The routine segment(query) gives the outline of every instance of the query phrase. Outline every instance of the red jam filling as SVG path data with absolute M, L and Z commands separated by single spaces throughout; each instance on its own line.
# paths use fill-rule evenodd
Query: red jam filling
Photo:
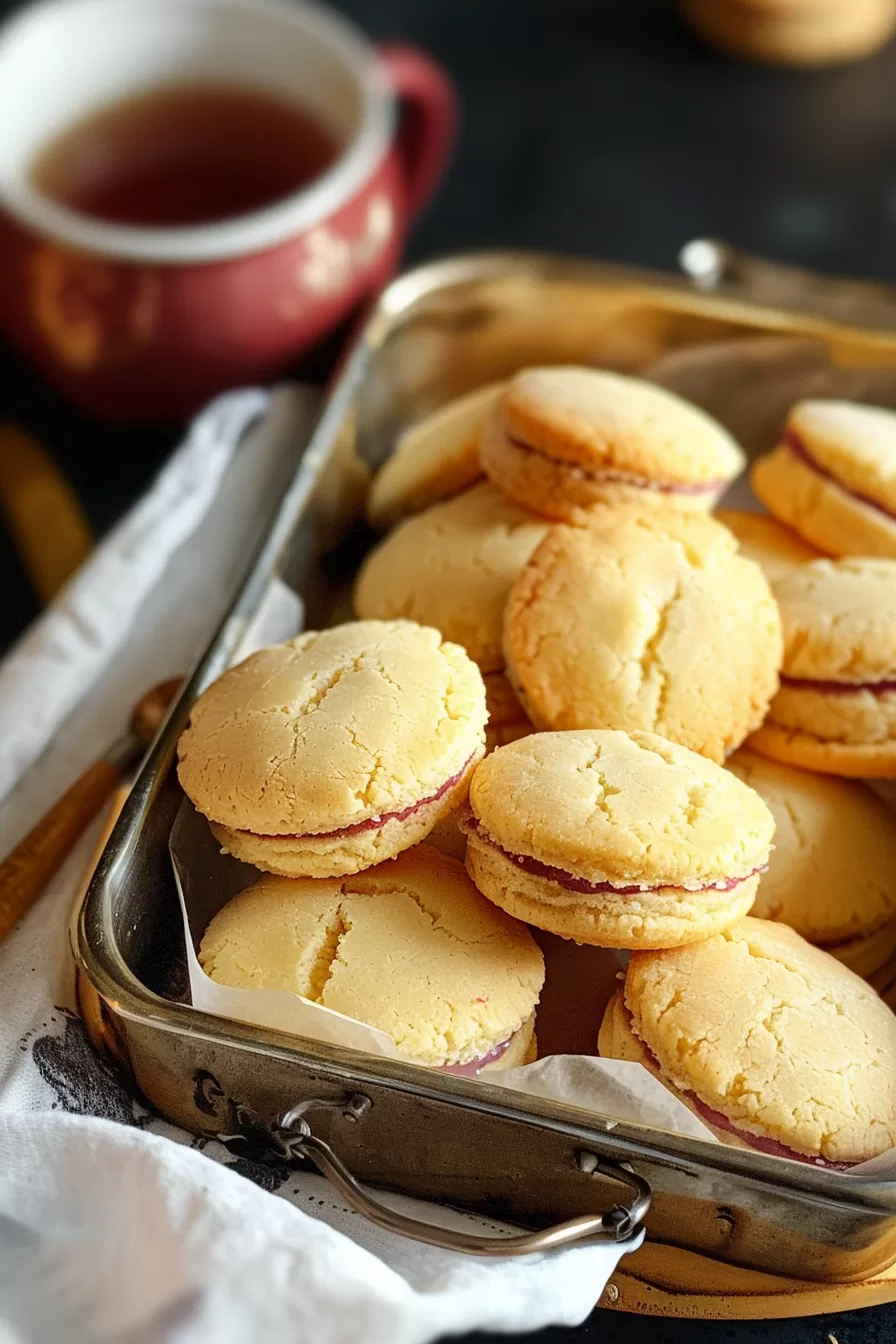
M 564 461 L 554 457 L 513 436 L 507 435 L 508 441 L 514 448 L 541 457 L 555 465 L 565 465 L 591 479 L 629 485 L 633 487 L 657 491 L 664 494 L 701 495 L 718 492 L 726 487 L 728 481 L 722 480 L 699 483 L 675 483 L 655 481 L 610 468 L 588 468 L 578 463 Z
M 592 882 L 561 869 L 541 862 L 529 856 L 517 854 L 506 850 L 489 836 L 470 814 L 461 824 L 467 833 L 475 832 L 481 840 L 499 850 L 502 855 L 523 871 L 535 876 L 547 879 L 568 890 L 583 894 L 597 894 L 610 893 L 621 896 L 631 896 L 659 890 L 684 891 L 690 894 L 699 894 L 706 891 L 731 891 L 753 876 L 764 871 L 764 866 L 757 867 L 744 875 L 693 888 L 681 887 L 671 883 L 617 886 L 607 881 Z
M 828 1170 L 846 1171 L 854 1167 L 856 1163 L 831 1161 L 821 1156 L 801 1153 L 773 1139 L 754 1134 L 739 1128 L 725 1115 L 707 1105 L 694 1092 L 674 1087 L 675 1091 L 685 1098 L 695 1111 L 711 1126 L 732 1134 L 753 1149 L 771 1155 L 785 1158 Z M 628 1021 L 629 1027 L 652 1067 L 662 1078 L 662 1068 L 656 1056 L 634 1030 L 630 1011 L 625 1006 L 624 1010 Z
M 784 442 L 789 451 L 799 460 L 817 474 L 833 483 L 844 492 L 863 504 L 881 513 L 891 521 L 896 522 L 896 514 L 885 505 L 873 498 L 846 485 L 814 458 L 799 435 L 793 429 L 786 429 L 784 436 Z
M 464 1064 L 444 1065 L 439 1067 L 437 1071 L 456 1076 L 467 1077 L 476 1077 L 483 1068 L 501 1058 L 511 1046 L 513 1036 L 495 1047 L 485 1055 Z
M 779 679 L 782 685 L 793 689 L 820 692 L 818 693 L 847 695 L 862 692 L 869 692 L 875 695 L 882 695 L 896 692 L 896 680 L 888 680 L 873 682 L 839 682 L 834 680 L 793 678 L 782 674 Z
M 404 821 L 426 806 L 439 800 L 461 781 L 473 758 L 472 754 L 458 772 L 445 781 L 435 793 L 402 809 L 386 813 L 331 831 L 315 833 L 274 835 L 265 833 L 250 832 L 264 839 L 283 839 L 298 840 L 318 838 L 332 839 L 357 834 L 378 829 L 390 820 Z

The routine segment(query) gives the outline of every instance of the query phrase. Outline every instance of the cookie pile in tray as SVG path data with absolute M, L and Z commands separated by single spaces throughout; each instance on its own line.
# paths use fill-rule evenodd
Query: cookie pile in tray
M 805 401 L 793 409 L 776 450 L 753 466 L 754 489 L 772 516 L 714 508 L 746 461 L 728 432 L 702 410 L 642 380 L 587 368 L 531 368 L 444 406 L 405 432 L 369 489 L 368 519 L 384 535 L 362 565 L 354 591 L 356 621 L 263 650 L 227 672 L 199 698 L 179 747 L 179 780 L 225 850 L 268 874 L 226 906 L 206 930 L 199 957 L 208 975 L 234 987 L 287 989 L 385 1030 L 406 1059 L 468 1076 L 533 1060 L 544 959 L 531 929 L 631 955 L 600 1032 L 599 1053 L 644 1065 L 727 1142 L 840 1170 L 896 1144 L 896 1018 L 866 981 L 896 949 L 896 818 L 862 778 L 896 778 L 896 413 L 846 403 Z

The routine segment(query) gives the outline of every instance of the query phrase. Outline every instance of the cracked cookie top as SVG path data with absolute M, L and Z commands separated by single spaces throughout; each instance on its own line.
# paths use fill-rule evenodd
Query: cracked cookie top
M 435 505 L 400 525 L 369 555 L 359 574 L 354 593 L 355 611 L 360 618 L 394 619 L 400 617 L 434 624 L 447 639 L 460 643 L 485 673 L 503 669 L 501 638 L 503 610 L 512 583 L 549 526 L 501 494 L 491 483 L 484 483 L 447 502 Z
M 264 835 L 287 835 L 332 831 L 399 810 L 433 795 L 483 749 L 486 714 L 485 692 L 480 672 L 460 647 L 444 641 L 437 630 L 406 622 L 354 622 L 319 632 L 308 632 L 287 643 L 263 649 L 225 673 L 199 697 L 178 746 L 180 783 L 197 808 L 214 822 Z
M 505 612 L 504 648 L 508 672 L 532 721 L 539 727 L 557 729 L 604 727 L 655 732 L 720 761 L 761 723 L 777 687 L 781 653 L 780 619 L 768 584 L 759 567 L 739 554 L 736 540 L 728 530 L 710 518 L 669 508 L 655 514 L 624 507 L 593 518 L 587 526 L 554 525 L 513 584 Z
M 209 977 L 232 987 L 288 990 L 389 1033 L 399 1050 L 425 1065 L 463 1064 L 482 1057 L 507 1040 L 532 1016 L 544 978 L 543 956 L 528 930 L 482 897 L 460 863 L 423 844 L 390 861 L 353 876 L 329 880 L 264 877 L 229 902 L 209 923 L 198 956 Z
M 602 730 L 583 730 L 557 733 L 538 733 L 497 749 L 477 767 L 471 786 L 470 805 L 476 820 L 501 848 L 587 879 L 626 884 L 698 886 L 745 876 L 766 863 L 775 823 L 761 798 L 734 775 L 694 752 L 649 733 Z
M 835 560 L 821 559 L 802 566 L 774 583 L 774 592 L 780 609 L 784 636 L 783 672 L 791 678 L 859 683 L 896 679 L 896 559 L 851 557 Z
M 749 1133 L 770 1137 L 802 1152 L 819 1154 L 829 1161 L 856 1162 L 873 1156 L 896 1144 L 896 1017 L 866 982 L 782 924 L 747 918 L 726 931 L 698 944 L 666 951 L 633 953 L 626 974 L 624 997 L 635 1036 L 649 1048 L 667 1079 Z
M 703 411 L 666 390 L 640 379 L 586 367 L 558 366 L 523 370 L 510 381 L 495 412 L 504 434 L 551 458 L 592 469 L 602 467 L 669 484 L 696 485 L 726 482 L 741 471 L 745 460 L 741 449 L 723 427 Z

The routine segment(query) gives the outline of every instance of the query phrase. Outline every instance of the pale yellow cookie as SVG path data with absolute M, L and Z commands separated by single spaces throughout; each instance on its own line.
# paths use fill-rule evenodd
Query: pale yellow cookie
M 778 610 L 761 570 L 740 554 L 731 532 L 708 517 L 675 510 L 645 514 L 625 508 L 593 519 L 587 527 L 554 526 L 513 585 L 505 612 L 504 649 L 508 673 L 532 722 L 539 728 L 564 729 L 598 727 L 653 731 L 720 761 L 758 727 L 777 688 L 782 646 Z
M 354 596 L 356 614 L 363 619 L 408 618 L 436 626 L 446 639 L 462 645 L 484 673 L 504 670 L 501 640 L 503 610 L 510 586 L 547 530 L 547 524 L 508 500 L 491 483 L 483 483 L 455 498 L 434 506 L 401 524 L 369 554 L 358 576 Z
M 771 705 L 766 722 L 750 741 L 760 753 L 799 766 L 835 774 L 881 777 L 896 775 L 896 560 L 847 558 L 815 561 L 792 571 L 774 584 L 784 631 L 784 655 L 780 689 Z
M 791 412 L 781 441 L 771 454 L 759 459 L 752 468 L 751 481 L 755 493 L 771 512 L 825 554 L 896 557 L 896 412 L 855 403 L 831 401 L 808 401 L 797 404 Z
M 460 647 L 443 641 L 437 630 L 401 621 L 351 623 L 320 632 L 308 632 L 287 643 L 264 649 L 224 674 L 198 699 L 179 746 L 179 782 L 229 854 L 266 870 L 290 876 L 335 876 L 367 868 L 421 841 L 440 818 L 464 801 L 471 771 L 484 752 L 485 690 L 478 670 Z
M 896 25 L 896 8 L 891 0 L 798 0 L 777 0 L 773 3 L 763 3 L 756 0 L 680 0 L 682 13 L 695 30 L 715 45 L 741 56 L 767 63 L 798 67 L 823 66 L 858 60 L 872 53 L 887 41 Z
M 598 1039 L 601 1055 L 639 1060 L 705 1120 L 724 1141 L 818 1164 L 854 1165 L 896 1145 L 896 1018 L 870 986 L 822 950 L 813 947 L 784 925 L 748 918 L 724 932 L 692 946 L 667 951 L 634 953 L 629 961 L 623 990 L 608 1010 Z
M 359 875 L 328 879 L 264 877 L 231 900 L 210 922 L 200 945 L 199 960 L 209 978 L 234 988 L 287 990 L 388 1033 L 403 1056 L 428 1067 L 473 1075 L 486 1069 L 509 1068 L 534 1058 L 534 1013 L 544 978 L 543 957 L 529 931 L 481 898 L 460 864 L 424 844 Z
M 820 946 L 861 974 L 870 975 L 888 959 L 896 944 L 896 818 L 880 798 L 863 784 L 827 777 L 784 765 L 742 749 L 730 759 L 727 766 L 762 797 L 775 819 L 775 838 L 767 872 L 762 875 L 752 915 L 788 924 L 815 946 Z
M 374 477 L 367 500 L 367 514 L 372 526 L 385 530 L 407 515 L 418 512 L 439 501 L 463 492 L 481 478 L 483 473 L 479 460 L 479 444 L 483 428 L 503 388 L 504 383 L 494 383 L 453 400 L 414 425 L 399 437 L 394 451 Z
M 635 378 L 588 368 L 559 366 L 524 370 L 510 381 L 486 427 L 479 452 L 484 470 L 506 494 L 528 509 L 559 520 L 573 520 L 599 506 L 632 503 L 644 508 L 672 504 L 691 509 L 709 510 L 733 478 L 743 469 L 745 456 L 724 428 L 702 411 L 662 388 Z
M 731 531 L 738 541 L 741 554 L 760 566 L 770 583 L 788 573 L 794 566 L 819 558 L 819 551 L 803 541 L 797 534 L 769 516 L 736 509 L 718 509 L 712 517 Z
M 586 730 L 536 734 L 492 752 L 476 769 L 471 786 L 466 859 L 467 869 L 481 892 L 508 912 L 540 928 L 583 943 L 622 948 L 668 947 L 706 937 L 742 917 L 751 907 L 772 838 L 773 820 L 761 798 L 727 771 L 695 753 L 649 733 Z

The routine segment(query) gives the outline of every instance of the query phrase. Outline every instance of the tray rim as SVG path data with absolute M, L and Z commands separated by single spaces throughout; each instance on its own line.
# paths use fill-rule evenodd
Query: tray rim
M 749 300 L 740 295 L 697 290 L 687 278 L 648 270 L 539 252 L 490 251 L 450 256 L 403 272 L 381 293 L 332 382 L 326 401 L 297 469 L 214 635 L 185 683 L 139 773 L 73 919 L 71 940 L 76 966 L 116 1014 L 147 1027 L 293 1060 L 357 1087 L 368 1081 L 419 1097 L 490 1113 L 533 1127 L 542 1126 L 626 1160 L 642 1158 L 665 1166 L 734 1175 L 766 1190 L 782 1189 L 813 1203 L 896 1217 L 896 1181 L 849 1175 L 634 1124 L 613 1121 L 578 1108 L 526 1095 L 525 1106 L 512 1104 L 513 1092 L 484 1082 L 430 1073 L 414 1065 L 388 1060 L 216 1016 L 157 995 L 141 983 L 127 965 L 115 943 L 106 889 L 119 866 L 128 863 L 144 821 L 173 761 L 177 739 L 201 690 L 227 666 L 253 613 L 261 599 L 329 457 L 337 433 L 374 354 L 399 322 L 433 292 L 483 280 L 555 279 L 593 285 L 625 285 L 651 296 L 687 297 L 688 309 L 767 329 L 771 326 L 807 335 L 855 336 L 889 351 L 896 363 L 896 334 Z

